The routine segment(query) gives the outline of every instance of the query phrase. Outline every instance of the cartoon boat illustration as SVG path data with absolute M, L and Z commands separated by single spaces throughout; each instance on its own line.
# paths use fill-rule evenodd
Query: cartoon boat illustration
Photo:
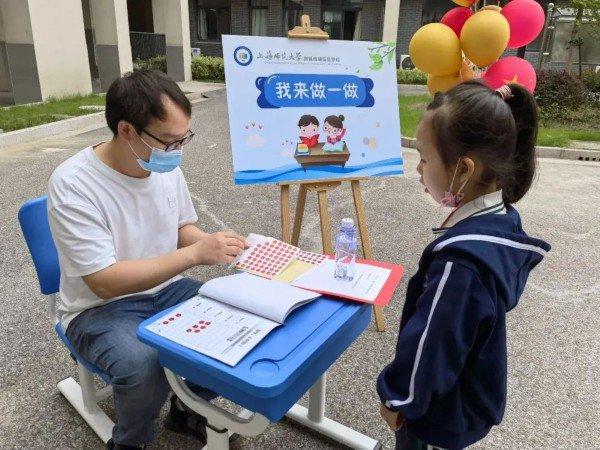
M 341 150 L 333 151 L 324 150 L 323 147 L 326 143 L 317 143 L 314 147 L 308 148 L 302 144 L 297 144 L 294 157 L 304 170 L 312 166 L 338 165 L 344 167 L 350 157 L 350 153 L 345 141 L 343 141 L 343 147 Z

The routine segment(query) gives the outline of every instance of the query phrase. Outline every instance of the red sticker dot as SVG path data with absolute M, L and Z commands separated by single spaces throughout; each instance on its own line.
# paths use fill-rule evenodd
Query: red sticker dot
M 191 329 L 187 329 L 186 332 L 190 332 L 193 330 Z

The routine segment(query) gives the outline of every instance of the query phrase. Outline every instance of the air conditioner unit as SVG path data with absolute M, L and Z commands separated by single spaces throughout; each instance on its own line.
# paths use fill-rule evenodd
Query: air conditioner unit
M 414 69 L 415 67 L 410 57 L 410 55 L 401 55 L 400 60 L 400 68 L 403 69 Z

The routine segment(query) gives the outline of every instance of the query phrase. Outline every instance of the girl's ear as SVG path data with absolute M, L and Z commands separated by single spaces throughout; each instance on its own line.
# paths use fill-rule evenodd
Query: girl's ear
M 459 161 L 459 165 L 457 177 L 459 182 L 462 184 L 467 180 L 472 179 L 476 169 L 476 165 L 475 161 L 471 158 L 466 156 Z

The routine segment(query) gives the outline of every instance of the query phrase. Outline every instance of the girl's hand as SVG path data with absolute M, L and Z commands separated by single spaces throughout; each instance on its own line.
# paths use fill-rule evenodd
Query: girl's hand
M 380 412 L 382 417 L 386 422 L 392 431 L 396 432 L 403 426 L 405 421 L 405 417 L 399 412 L 392 411 L 387 408 L 382 404 L 380 406 Z

